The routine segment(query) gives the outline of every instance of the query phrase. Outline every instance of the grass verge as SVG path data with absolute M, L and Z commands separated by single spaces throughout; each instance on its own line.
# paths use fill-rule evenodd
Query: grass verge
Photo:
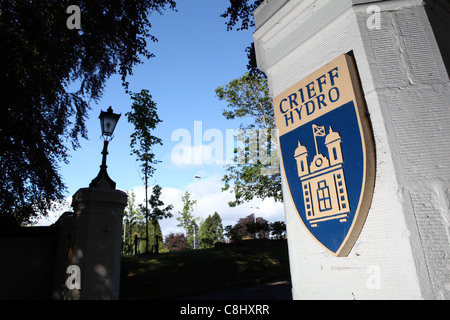
M 265 281 L 282 278 L 289 276 L 289 270 L 288 253 L 286 241 L 280 240 L 253 240 L 249 241 L 243 241 L 232 246 L 222 246 L 214 249 L 192 250 L 164 253 L 157 255 L 145 255 L 128 257 L 122 256 L 120 294 L 120 299 L 161 299 L 241 286 L 250 284 L 261 283 Z

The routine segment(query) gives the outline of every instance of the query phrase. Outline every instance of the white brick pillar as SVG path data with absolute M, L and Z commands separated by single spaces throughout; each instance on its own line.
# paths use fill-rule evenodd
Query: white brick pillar
M 307 0 L 273 1 L 267 0 L 255 11 L 256 31 L 254 35 L 258 66 L 268 75 L 271 93 L 274 97 L 342 54 L 352 52 L 356 62 L 364 96 L 373 129 L 376 157 L 376 174 L 373 198 L 364 226 L 353 248 L 346 257 L 336 257 L 327 252 L 310 236 L 301 222 L 289 197 L 285 179 L 283 185 L 292 281 L 294 299 L 450 299 L 450 293 L 450 104 L 450 91 L 449 78 L 425 8 L 426 2 L 419 0 L 369 1 L 365 0 Z
M 119 299 L 120 270 L 121 258 L 122 225 L 123 211 L 127 204 L 127 196 L 125 192 L 108 188 L 93 188 L 80 188 L 74 195 L 72 204 L 75 216 L 74 241 L 71 249 L 70 264 L 79 268 L 81 284 L 81 289 L 67 289 L 64 298 L 68 299 L 95 300 L 102 300 Z

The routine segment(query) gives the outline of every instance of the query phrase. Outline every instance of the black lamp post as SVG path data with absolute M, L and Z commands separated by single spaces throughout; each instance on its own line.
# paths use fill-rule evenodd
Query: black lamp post
M 101 125 L 102 132 L 102 136 L 101 136 L 104 141 L 104 145 L 102 153 L 103 157 L 102 159 L 102 163 L 100 167 L 100 171 L 96 178 L 92 180 L 89 186 L 90 187 L 108 188 L 115 189 L 116 184 L 108 175 L 107 171 L 106 158 L 108 153 L 107 150 L 109 142 L 114 138 L 113 133 L 121 114 L 115 114 L 110 106 L 106 112 L 102 111 L 99 117 Z

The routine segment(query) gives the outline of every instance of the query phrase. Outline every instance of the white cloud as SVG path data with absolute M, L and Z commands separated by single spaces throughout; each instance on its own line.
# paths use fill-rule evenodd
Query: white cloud
M 161 228 L 164 236 L 172 232 L 183 232 L 184 230 L 177 226 L 178 222 L 176 219 L 183 206 L 181 198 L 187 190 L 190 194 L 190 200 L 198 200 L 197 204 L 194 208 L 194 216 L 204 219 L 213 214 L 217 211 L 222 219 L 224 227 L 227 225 L 234 225 L 238 219 L 245 217 L 253 213 L 258 217 L 262 217 L 270 222 L 279 221 L 284 221 L 284 205 L 281 203 L 277 203 L 270 199 L 261 200 L 257 199 L 236 207 L 229 207 L 228 202 L 234 200 L 234 195 L 229 192 L 222 192 L 221 189 L 223 185 L 220 174 L 207 177 L 203 177 L 190 184 L 187 185 L 185 190 L 173 188 L 163 188 L 161 199 L 166 205 L 172 204 L 174 208 L 172 212 L 173 217 L 169 219 L 165 219 L 160 221 Z M 145 187 L 140 186 L 133 188 L 138 203 L 143 203 Z M 151 188 L 149 188 L 149 196 L 151 193 Z

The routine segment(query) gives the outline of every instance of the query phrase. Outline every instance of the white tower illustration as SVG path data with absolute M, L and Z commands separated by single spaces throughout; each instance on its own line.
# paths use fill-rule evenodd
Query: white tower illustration
M 308 152 L 306 147 L 301 145 L 301 141 L 298 141 L 298 146 L 295 152 L 294 156 L 297 162 L 298 176 L 301 177 L 305 175 L 309 174 L 309 165 L 307 157 L 308 156 Z
M 324 126 L 320 126 L 313 124 L 312 127 L 315 141 L 316 153 L 311 163 L 308 163 L 308 149 L 299 142 L 297 147 L 294 152 L 294 155 L 297 165 L 298 176 L 301 182 L 301 191 L 303 196 L 306 218 L 312 227 L 317 227 L 322 222 L 333 220 L 338 220 L 343 223 L 348 221 L 348 214 L 350 211 L 350 205 L 346 185 L 343 166 L 343 156 L 341 147 L 342 139 L 339 133 L 334 131 L 330 125 L 328 135 Z M 328 150 L 328 158 L 319 153 L 317 137 L 325 137 L 324 143 Z
M 328 152 L 329 156 L 330 166 L 332 166 L 339 163 L 343 163 L 343 159 L 341 147 L 341 141 L 342 141 L 341 137 L 339 133 L 333 131 L 331 125 L 330 127 L 330 133 L 326 136 L 325 143 L 326 147 L 328 148 Z

